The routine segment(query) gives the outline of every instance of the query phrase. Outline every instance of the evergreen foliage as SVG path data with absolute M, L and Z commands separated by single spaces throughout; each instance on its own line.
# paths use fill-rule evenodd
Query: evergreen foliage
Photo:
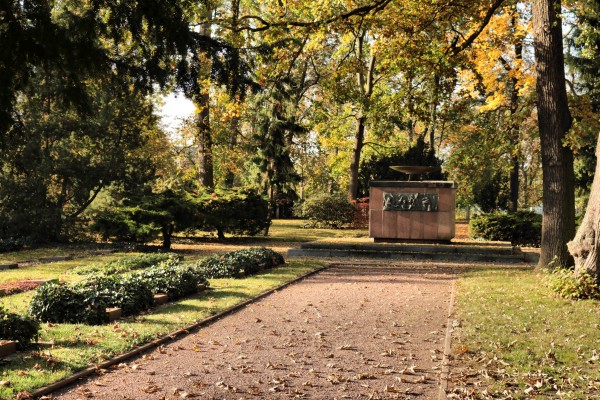
M 313 227 L 342 228 L 350 225 L 354 219 L 356 211 L 354 207 L 346 195 L 338 193 L 333 194 L 323 193 L 311 197 L 305 200 L 299 208 L 300 212 L 300 217 L 305 218 L 309 220 L 309 224 Z
M 374 154 L 367 160 L 362 162 L 359 171 L 359 197 L 369 197 L 369 182 L 373 180 L 408 180 L 408 176 L 403 173 L 391 170 L 390 166 L 402 165 L 419 166 L 428 166 L 439 167 L 440 171 L 436 171 L 420 176 L 424 180 L 440 180 L 444 179 L 441 169 L 442 161 L 436 157 L 435 153 L 425 142 L 423 137 L 419 137 L 416 142 L 404 151 L 400 151 L 387 155 L 380 155 Z
M 162 233 L 163 248 L 167 250 L 171 248 L 171 238 L 174 232 L 180 231 L 194 227 L 198 219 L 198 211 L 189 196 L 175 192 L 171 190 L 167 190 L 160 193 L 149 193 L 124 199 L 120 202 L 97 211 L 93 217 L 92 230 L 99 233 L 106 239 L 110 238 L 122 241 L 128 241 L 144 243 L 152 240 Z
M 473 217 L 470 222 L 469 229 L 470 236 L 474 238 L 481 238 L 485 240 L 496 241 L 509 241 L 514 245 L 539 247 L 541 240 L 541 232 L 542 216 L 530 211 L 519 211 L 512 213 L 497 213 L 483 214 Z
M 205 192 L 193 201 L 199 216 L 195 228 L 212 231 L 217 231 L 218 239 L 225 239 L 225 233 L 237 235 L 249 235 L 253 236 L 266 229 L 270 224 L 268 212 L 268 202 L 253 189 L 217 189 L 212 192 Z
M 39 323 L 28 317 L 9 312 L 0 306 L 0 340 L 9 340 L 17 342 L 17 348 L 22 350 L 32 341 L 37 339 L 40 328 Z
M 124 316 L 133 315 L 149 308 L 153 305 L 153 295 L 159 293 L 166 293 L 171 301 L 197 292 L 199 283 L 208 286 L 203 270 L 190 266 L 182 266 L 173 261 L 166 261 L 147 269 L 126 274 L 110 276 L 99 274 L 88 278 L 73 285 L 62 283 L 50 282 L 39 287 L 35 292 L 30 302 L 28 312 L 34 319 L 45 322 L 99 324 L 109 321 L 106 312 L 106 307 L 120 307 Z
M 285 261 L 282 255 L 270 249 L 264 248 L 250 248 L 248 249 L 238 250 L 220 255 L 215 255 L 204 259 L 194 266 L 204 271 L 208 278 L 240 278 L 258 273 L 264 270 L 270 269 L 285 263 Z

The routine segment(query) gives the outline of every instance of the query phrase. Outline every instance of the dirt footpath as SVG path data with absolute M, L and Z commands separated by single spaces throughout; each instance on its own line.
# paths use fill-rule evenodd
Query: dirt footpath
M 354 398 L 377 399 L 436 399 L 438 395 L 447 318 L 453 278 L 451 268 L 429 264 L 418 267 L 413 262 L 382 265 L 339 265 L 313 276 L 259 301 L 182 339 L 132 360 L 102 375 L 96 375 L 75 386 L 54 394 L 51 398 L 70 399 L 94 398 L 99 399 L 281 399 L 286 398 L 335 399 Z

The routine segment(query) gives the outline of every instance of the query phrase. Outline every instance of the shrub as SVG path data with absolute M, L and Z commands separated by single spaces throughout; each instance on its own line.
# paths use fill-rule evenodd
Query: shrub
M 282 255 L 270 249 L 262 248 L 250 248 L 248 249 L 238 250 L 220 255 L 208 257 L 196 264 L 196 267 L 204 271 L 208 278 L 239 278 L 257 273 L 264 270 L 272 268 L 285 262 Z
M 8 312 L 0 306 L 0 340 L 11 340 L 17 342 L 17 346 L 19 349 L 23 349 L 35 339 L 37 339 L 40 327 L 39 328 L 39 323 L 28 317 Z
M 219 238 L 223 240 L 225 232 L 236 235 L 249 235 L 253 236 L 264 230 L 271 224 L 268 215 L 268 204 L 267 200 L 253 190 L 247 189 L 239 189 L 237 190 L 218 190 L 212 193 L 205 193 L 197 198 L 195 201 L 199 211 L 199 217 L 198 228 L 208 230 L 216 230 Z
M 20 239 L 8 238 L 0 238 L 0 253 L 10 252 L 15 251 L 21 250 L 24 247 L 25 243 L 24 241 Z
M 89 278 L 75 285 L 74 289 L 88 298 L 95 298 L 97 301 L 102 302 L 108 307 L 118 307 L 122 309 L 122 315 L 125 316 L 136 314 L 143 310 L 150 308 L 153 304 L 153 293 L 147 284 L 137 277 L 110 277 L 101 275 Z
M 583 272 L 578 275 L 577 276 L 573 270 L 561 269 L 555 269 L 549 276 L 549 281 L 550 287 L 555 293 L 561 297 L 569 299 L 600 299 L 600 288 L 593 277 L 587 273 Z
M 87 297 L 86 294 L 64 283 L 49 282 L 39 287 L 35 292 L 30 302 L 28 311 L 31 316 L 38 321 L 60 323 L 77 323 L 82 322 L 92 324 L 106 322 L 107 318 L 105 310 L 107 305 L 101 297 Z
M 528 211 L 518 211 L 514 213 L 501 213 L 481 214 L 471 219 L 469 227 L 470 236 L 476 238 L 482 238 L 486 240 L 501 241 L 509 241 L 514 245 L 526 245 L 539 247 L 541 240 L 541 227 L 542 219 L 541 215 Z
M 301 208 L 301 217 L 308 219 L 312 227 L 321 227 L 340 228 L 348 225 L 353 222 L 355 214 L 355 209 L 346 196 L 342 194 L 322 194 L 306 199 Z
M 144 269 L 160 263 L 166 261 L 174 263 L 181 261 L 183 257 L 173 253 L 160 253 L 157 254 L 128 255 L 108 262 L 99 266 L 98 265 L 84 266 L 75 268 L 72 272 L 81 275 L 86 275 L 98 273 L 106 275 L 118 274 L 135 270 Z
M 148 285 L 153 294 L 160 293 L 165 293 L 171 301 L 196 292 L 198 284 L 208 284 L 204 276 L 203 272 L 189 266 L 179 266 L 170 264 L 167 262 L 156 267 L 137 272 L 130 277 L 138 279 Z
M 97 211 L 92 217 L 93 222 L 91 226 L 92 231 L 99 233 L 106 239 L 111 238 L 123 241 L 148 242 L 162 234 L 163 246 L 166 250 L 170 249 L 173 233 L 194 227 L 197 221 L 197 212 L 194 203 L 188 194 L 175 192 L 171 190 L 166 190 L 160 193 L 148 193 L 142 196 L 134 196 L 124 199 L 120 204 L 116 203 Z

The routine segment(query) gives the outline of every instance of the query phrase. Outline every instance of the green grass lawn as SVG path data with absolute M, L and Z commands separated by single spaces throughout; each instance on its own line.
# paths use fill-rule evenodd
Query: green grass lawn
M 600 301 L 571 301 L 555 297 L 545 282 L 546 275 L 529 268 L 498 267 L 470 271 L 459 277 L 456 316 L 461 325 L 454 332 L 453 353 L 457 358 L 453 363 L 452 371 L 455 382 L 466 399 L 471 391 L 473 398 L 600 399 Z

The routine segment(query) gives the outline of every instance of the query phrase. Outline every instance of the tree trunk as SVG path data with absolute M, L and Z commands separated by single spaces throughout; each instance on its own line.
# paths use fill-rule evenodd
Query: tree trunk
M 514 212 L 518 211 L 519 186 L 519 180 L 520 166 L 519 157 L 515 156 L 511 157 L 512 166 L 510 174 L 510 190 L 509 211 Z
M 513 76 L 511 79 L 510 122 L 510 137 L 513 154 L 511 158 L 511 162 L 512 168 L 510 174 L 510 200 L 509 207 L 510 211 L 515 212 L 518 210 L 518 203 L 520 184 L 519 180 L 520 172 L 520 140 L 519 127 L 515 120 L 515 116 L 518 110 L 519 102 L 519 82 L 517 77 Z M 519 38 L 515 44 L 515 59 L 518 63 L 522 61 L 522 56 L 523 46 Z M 517 25 L 516 19 L 513 15 L 511 22 L 514 31 Z M 509 73 L 514 67 L 505 66 Z
M 163 250 L 167 251 L 171 249 L 171 240 L 174 229 L 174 226 L 171 224 L 167 225 L 162 227 L 162 235 L 163 239 L 162 248 Z
M 205 93 L 200 93 L 197 98 L 197 105 L 198 110 L 197 121 L 197 132 L 196 137 L 198 149 L 197 159 L 198 165 L 199 182 L 203 187 L 214 188 L 213 158 L 212 153 L 212 134 L 210 124 L 210 95 L 207 90 Z M 211 29 L 210 24 L 206 23 L 201 25 L 199 33 L 204 36 L 211 37 Z M 204 79 L 210 75 L 210 65 L 207 65 L 202 73 Z M 210 18 L 212 14 L 212 10 L 208 10 L 206 15 Z
M 573 155 L 571 150 L 563 145 L 563 140 L 571 125 L 571 118 L 568 107 L 564 69 L 561 22 L 556 13 L 561 10 L 561 0 L 534 0 L 532 8 L 537 80 L 536 88 L 537 94 L 538 122 L 540 134 L 543 172 L 543 214 L 541 252 L 539 266 L 546 267 L 552 262 L 554 267 L 567 267 L 572 261 L 566 243 L 573 237 L 575 224 Z
M 568 248 L 575 261 L 575 271 L 577 275 L 586 272 L 595 278 L 597 284 L 600 285 L 600 161 L 600 135 L 596 147 L 596 165 L 594 179 L 592 184 L 590 196 L 585 215 L 574 239 L 568 243 Z
M 362 149 L 364 145 L 365 123 L 365 118 L 360 116 L 357 120 L 357 124 L 355 136 L 354 147 L 352 153 L 352 157 L 350 167 L 350 176 L 349 197 L 352 199 L 356 199 L 358 196 L 358 180 L 359 166 Z
M 198 105 L 199 111 L 197 118 L 197 140 L 198 152 L 197 156 L 198 164 L 199 183 L 205 187 L 214 188 L 213 160 L 212 153 L 212 138 L 210 124 L 210 98 L 208 94 L 204 94 L 200 96 L 200 100 Z
M 365 137 L 365 124 L 366 118 L 364 114 L 366 110 L 362 109 L 359 115 L 356 119 L 357 124 L 354 145 L 350 167 L 350 174 L 349 197 L 355 200 L 358 196 L 358 175 L 361 155 Z M 374 77 L 376 61 L 375 55 L 371 53 L 366 69 L 362 68 L 358 70 L 356 75 L 358 87 L 364 100 L 368 105 L 374 88 Z M 363 48 L 366 31 L 363 31 L 356 39 L 356 58 L 362 66 L 363 56 Z

